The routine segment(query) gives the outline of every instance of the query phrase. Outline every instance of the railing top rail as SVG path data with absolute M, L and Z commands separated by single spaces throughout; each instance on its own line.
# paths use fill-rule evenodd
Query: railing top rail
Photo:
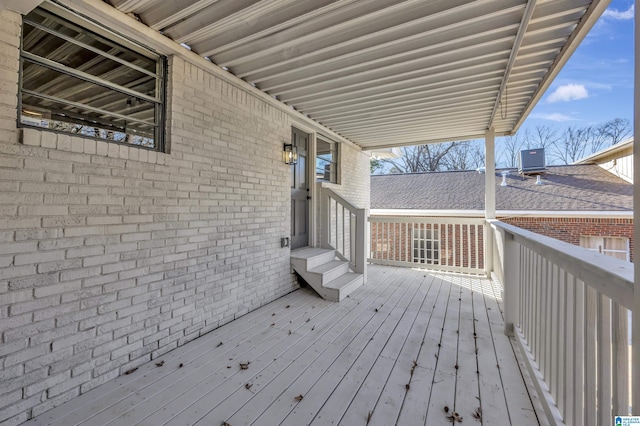
M 634 264 L 587 250 L 583 248 L 513 226 L 497 220 L 488 220 L 489 224 L 496 230 L 501 229 L 511 236 L 518 243 L 532 249 L 561 266 L 566 271 L 608 297 L 617 303 L 631 310 L 633 309 L 633 298 Z
M 428 223 L 451 224 L 470 224 L 481 225 L 485 224 L 485 218 L 479 218 L 457 217 L 454 218 L 448 217 L 417 216 L 404 217 L 402 216 L 387 216 L 371 215 L 369 218 L 370 222 L 383 222 L 406 223 Z
M 335 200 L 349 210 L 351 213 L 355 214 L 359 211 L 365 210 L 366 209 L 361 209 L 355 206 L 346 200 L 334 191 L 328 188 L 322 188 L 322 192 Z

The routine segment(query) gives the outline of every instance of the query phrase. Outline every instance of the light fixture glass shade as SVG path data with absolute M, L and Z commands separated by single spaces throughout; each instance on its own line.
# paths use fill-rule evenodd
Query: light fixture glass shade
M 284 147 L 283 156 L 285 164 L 289 165 L 293 165 L 297 164 L 298 157 L 297 148 L 297 147 L 291 144 L 285 144 Z

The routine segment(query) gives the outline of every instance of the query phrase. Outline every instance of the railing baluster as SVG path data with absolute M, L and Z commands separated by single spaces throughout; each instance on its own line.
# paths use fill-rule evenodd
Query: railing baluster
M 401 261 L 408 262 L 410 261 L 408 255 L 410 246 L 410 242 L 411 240 L 409 235 L 410 229 L 409 225 L 408 223 L 404 223 L 404 231 L 403 233 L 404 241 L 402 253 L 404 257 L 400 259 Z
M 597 364 L 598 368 L 597 381 L 597 392 L 599 424 L 606 424 L 612 420 L 613 416 L 611 408 L 611 403 L 612 399 L 611 395 L 612 375 L 611 363 L 612 359 L 611 352 L 611 302 L 609 298 L 598 292 L 597 297 Z
M 613 388 L 613 409 L 614 415 L 629 415 L 629 360 L 629 311 L 617 303 L 612 302 L 612 351 L 613 355 L 612 364 L 612 371 L 613 375 L 616 379 Z
M 537 253 L 535 254 L 536 260 L 536 276 L 534 282 L 536 291 L 535 298 L 535 317 L 532 324 L 535 329 L 534 338 L 534 345 L 533 347 L 535 359 L 537 360 L 539 368 L 541 368 L 540 351 L 542 346 L 541 341 L 541 326 L 540 322 L 541 318 L 541 308 L 542 288 L 541 290 L 542 262 L 540 261 L 540 257 Z
M 565 272 L 566 296 L 566 321 L 564 325 L 565 329 L 565 347 L 566 349 L 564 359 L 564 399 L 563 409 L 565 424 L 576 424 L 574 420 L 575 406 L 575 398 L 574 400 L 575 391 L 574 387 L 575 383 L 574 369 L 577 361 L 575 336 L 576 334 L 576 320 L 575 313 L 576 299 L 575 295 L 576 291 L 575 278 L 569 274 Z
M 586 299 L 585 304 L 586 308 L 585 317 L 585 363 L 585 400 L 584 405 L 586 425 L 597 425 L 597 405 L 596 382 L 597 378 L 595 372 L 597 371 L 596 354 L 596 338 L 597 328 L 596 324 L 597 312 L 597 295 L 595 290 L 589 286 L 586 286 Z
M 558 395 L 558 354 L 560 347 L 560 326 L 560 314 L 558 311 L 558 304 L 560 296 L 560 284 L 558 281 L 558 266 L 552 263 L 551 268 L 551 292 L 551 304 L 550 308 L 551 312 L 551 318 L 549 330 L 550 332 L 549 352 L 550 356 L 549 363 L 549 386 L 551 389 L 551 394 Z
M 553 294 L 553 263 L 547 258 L 545 262 L 546 266 L 546 281 L 547 285 L 544 286 L 546 290 L 545 295 L 546 296 L 545 301 L 545 349 L 544 355 L 545 361 L 545 376 L 548 382 L 551 383 L 552 371 L 552 352 L 551 348 L 553 340 L 553 336 L 554 332 L 553 327 L 554 325 L 552 316 L 553 308 L 552 304 Z
M 466 239 L 467 243 L 467 260 L 466 258 L 467 267 L 471 267 L 472 258 L 471 251 L 471 225 L 465 225 L 467 237 Z
M 566 400 L 565 391 L 565 372 L 566 366 L 565 362 L 566 356 L 566 349 L 568 342 L 566 335 L 567 313 L 567 305 L 566 301 L 567 295 L 566 271 L 558 266 L 557 270 L 558 288 L 557 314 L 558 322 L 557 328 L 558 332 L 555 344 L 557 347 L 557 357 L 554 362 L 556 363 L 556 395 L 558 395 L 557 402 L 560 412 L 564 413 Z
M 342 254 L 346 253 L 345 246 L 346 231 L 345 220 L 345 210 L 344 206 L 342 206 L 341 211 L 341 219 L 342 239 Z
M 584 424 L 585 414 L 584 406 L 586 399 L 586 393 L 584 392 L 586 376 L 586 356 L 587 342 L 585 338 L 586 326 L 586 285 L 581 281 L 576 278 L 573 279 L 576 285 L 575 302 L 575 319 L 574 323 L 575 329 L 575 342 L 574 346 L 575 350 L 574 365 L 574 424 L 578 425 Z
M 540 321 L 541 325 L 540 330 L 540 339 L 541 343 L 540 352 L 540 362 L 539 364 L 544 378 L 548 381 L 549 377 L 548 368 L 548 362 L 549 334 L 548 330 L 549 314 L 549 292 L 550 290 L 548 285 L 549 281 L 549 263 L 546 258 L 542 258 L 542 277 L 543 281 L 541 283 L 541 300 Z

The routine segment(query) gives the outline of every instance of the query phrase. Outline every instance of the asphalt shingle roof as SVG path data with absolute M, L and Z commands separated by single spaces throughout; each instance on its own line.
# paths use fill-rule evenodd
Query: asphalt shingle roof
M 633 211 L 633 185 L 596 165 L 569 165 L 567 166 L 550 166 L 542 177 L 543 185 L 536 185 L 536 176 L 527 176 L 523 179 L 515 170 L 511 170 L 506 179 L 509 186 L 501 187 L 502 176 L 500 172 L 496 172 L 496 210 L 565 211 Z M 474 171 L 454 171 L 371 176 L 371 209 L 464 210 L 484 210 L 485 175 Z

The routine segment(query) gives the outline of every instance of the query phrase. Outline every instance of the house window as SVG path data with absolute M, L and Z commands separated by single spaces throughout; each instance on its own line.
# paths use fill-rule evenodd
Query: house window
M 413 262 L 416 263 L 430 264 L 435 265 L 439 264 L 440 249 L 439 230 L 431 225 L 421 225 L 413 229 L 413 239 L 412 243 L 413 251 Z
M 316 170 L 316 180 L 334 183 L 338 183 L 338 143 L 318 138 L 317 143 Z
M 629 239 L 622 237 L 610 237 L 588 236 L 580 236 L 580 246 L 607 255 L 628 261 L 630 260 L 629 251 Z
M 56 5 L 46 3 L 44 8 L 37 8 L 24 17 L 20 62 L 20 125 L 47 129 L 124 144 L 163 151 L 164 95 L 166 59 L 145 48 L 112 33 Z

